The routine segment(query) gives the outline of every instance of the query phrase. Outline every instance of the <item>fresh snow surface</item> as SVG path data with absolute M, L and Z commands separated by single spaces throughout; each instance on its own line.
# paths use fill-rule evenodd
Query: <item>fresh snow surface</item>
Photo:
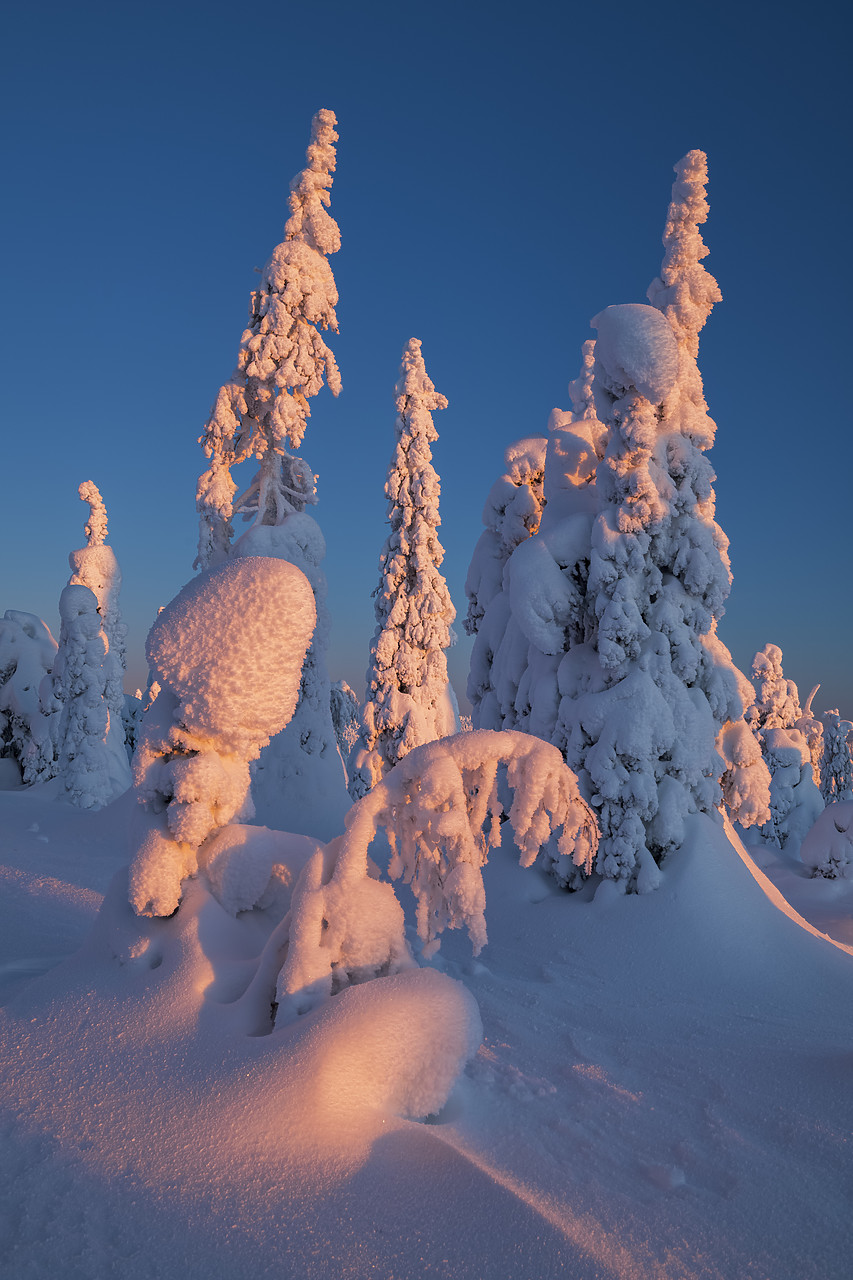
M 7 1280 L 289 1277 L 479 1280 L 681 1280 L 839 1280 L 850 1275 L 852 1174 L 853 888 L 848 881 L 813 881 L 778 849 L 759 852 L 797 910 L 778 895 L 734 836 L 706 817 L 690 818 L 685 846 L 667 865 L 657 893 L 625 897 L 609 882 L 567 896 L 536 868 L 523 869 L 506 841 L 484 867 L 489 942 L 476 961 L 464 931 L 447 935 L 432 965 L 348 989 L 308 1016 L 267 1035 L 243 1017 L 261 951 L 294 875 L 315 847 L 304 837 L 234 828 L 218 837 L 263 875 L 275 864 L 278 900 L 242 914 L 223 876 L 189 881 L 182 906 L 170 920 L 136 920 L 125 903 L 129 793 L 96 814 L 56 803 L 48 787 L 0 791 L 2 918 L 0 925 L 0 1274 Z M 847 950 L 809 931 L 800 917 L 831 890 L 835 930 Z M 444 1107 L 424 1123 L 403 1117 L 432 1109 L 481 1035 L 472 996 L 482 1018 L 482 1043 Z

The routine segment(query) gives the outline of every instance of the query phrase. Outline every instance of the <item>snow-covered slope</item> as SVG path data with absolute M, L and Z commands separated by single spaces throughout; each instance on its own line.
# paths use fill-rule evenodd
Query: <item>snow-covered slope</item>
M 510 846 L 494 852 L 485 871 L 489 944 L 475 962 L 465 935 L 447 935 L 431 967 L 350 989 L 299 1023 L 265 1035 L 247 1035 L 236 1000 L 251 980 L 271 923 L 262 911 L 229 916 L 197 881 L 172 919 L 139 922 L 125 909 L 120 868 L 127 860 L 128 797 L 93 815 L 29 791 L 0 792 L 0 998 L 3 1002 L 0 1137 L 0 1271 L 8 1280 L 77 1277 L 390 1277 L 464 1280 L 721 1277 L 727 1280 L 840 1280 L 848 1275 L 852 1243 L 853 955 L 807 931 L 772 901 L 720 826 L 696 817 L 657 894 L 625 898 L 607 884 L 568 897 L 537 870 L 521 870 Z M 463 1056 L 475 1019 L 467 991 L 479 1004 L 484 1041 L 443 1110 L 425 1124 L 400 1117 L 415 1096 Z M 307 857 L 313 842 L 297 836 L 284 843 L 294 865 Z

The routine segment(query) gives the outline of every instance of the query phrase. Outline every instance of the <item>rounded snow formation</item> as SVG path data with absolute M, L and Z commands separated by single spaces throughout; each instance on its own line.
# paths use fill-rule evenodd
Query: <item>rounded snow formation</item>
M 667 318 L 655 308 L 644 304 L 620 304 L 607 307 L 592 319 L 591 324 L 598 332 L 595 348 L 595 359 L 602 367 L 612 387 L 633 388 L 653 404 L 660 404 L 672 389 L 678 376 L 679 354 L 677 339 Z
M 182 703 L 180 718 L 187 729 L 203 735 L 216 735 L 226 740 L 247 735 L 257 741 L 274 735 L 291 720 L 297 701 L 303 662 L 317 621 L 313 592 L 305 575 L 291 563 L 267 557 L 249 557 L 230 560 L 190 581 L 159 615 L 148 635 L 145 654 L 160 683 L 168 685 Z

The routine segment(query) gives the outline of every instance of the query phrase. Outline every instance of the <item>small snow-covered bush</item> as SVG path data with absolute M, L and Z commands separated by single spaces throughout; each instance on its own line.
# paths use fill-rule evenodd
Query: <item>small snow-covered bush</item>
M 54 750 L 49 717 L 44 711 L 39 698 L 39 687 L 52 670 L 57 650 L 57 644 L 45 623 L 35 615 L 15 610 L 8 610 L 0 621 L 0 757 L 13 759 L 19 766 L 23 782 L 27 784 L 48 780 L 55 773 Z
M 597 819 L 578 791 L 576 779 L 556 748 L 534 737 L 514 732 L 479 731 L 452 736 L 414 749 L 348 812 L 346 832 L 312 857 L 295 887 L 291 917 L 285 922 L 289 946 L 277 993 L 281 1020 L 304 1013 L 349 984 L 411 967 L 413 961 L 404 935 L 402 911 L 389 884 L 377 880 L 367 853 L 373 837 L 384 827 L 392 849 L 389 876 L 409 883 L 417 901 L 417 924 L 426 957 L 437 950 L 443 929 L 466 927 L 477 954 L 487 941 L 482 870 L 490 848 L 500 843 L 499 769 L 506 766 L 506 783 L 513 795 L 509 816 L 523 866 L 530 866 L 549 839 L 555 837 L 557 854 L 590 872 L 598 844 Z
M 162 690 L 143 719 L 133 766 L 137 797 L 147 810 L 148 826 L 130 870 L 130 901 L 138 915 L 168 916 L 179 906 L 182 879 L 197 871 L 197 847 L 216 830 L 236 817 L 251 816 L 249 762 L 257 757 L 263 745 L 289 722 L 296 705 L 303 662 L 317 618 L 309 581 L 295 566 L 273 558 L 235 558 L 189 582 L 159 615 L 148 636 L 145 653 Z
M 853 879 L 853 801 L 844 801 L 829 804 L 819 816 L 803 840 L 799 857 L 814 877 Z

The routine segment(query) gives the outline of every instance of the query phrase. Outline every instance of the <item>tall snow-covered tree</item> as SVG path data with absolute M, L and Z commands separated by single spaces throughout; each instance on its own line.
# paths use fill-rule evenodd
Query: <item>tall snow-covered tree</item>
M 458 712 L 448 679 L 445 651 L 452 642 L 451 625 L 455 616 L 446 582 L 439 570 L 445 554 L 438 538 L 440 482 L 432 463 L 431 445 L 438 437 L 431 413 L 447 407 L 447 399 L 436 391 L 427 374 L 419 340 L 411 339 L 404 350 L 396 394 L 396 443 L 385 486 L 391 530 L 380 555 L 380 581 L 375 594 L 376 631 L 371 645 L 361 737 L 354 750 L 350 793 L 356 798 L 364 794 L 395 764 L 416 747 L 458 730 Z
M 315 593 L 317 625 L 304 667 L 298 708 L 286 729 L 267 746 L 253 766 L 253 797 L 260 823 L 329 838 L 340 829 L 348 803 L 345 774 L 331 719 L 326 653 L 331 622 L 326 604 L 325 543 L 320 527 L 305 509 L 317 502 L 314 474 L 305 459 L 291 452 L 301 445 L 310 411 L 309 402 L 326 383 L 337 396 L 341 377 L 321 331 L 337 331 L 337 292 L 328 256 L 340 247 L 340 230 L 328 211 L 335 164 L 336 117 L 324 108 L 313 119 L 306 166 L 292 181 L 285 235 L 262 272 L 259 289 L 252 294 L 249 325 L 242 337 L 235 374 L 220 390 L 201 440 L 210 465 L 199 480 L 197 499 L 201 528 L 196 566 L 207 570 L 230 556 L 270 556 L 289 561 L 305 573 Z M 236 486 L 230 470 L 254 455 L 259 468 L 243 495 L 235 500 Z M 251 521 L 250 528 L 232 545 L 233 519 L 238 514 Z
M 91 509 L 86 527 L 87 545 L 70 553 L 71 578 L 60 599 L 61 626 L 59 644 L 51 679 L 53 699 L 57 765 L 67 799 L 80 807 L 97 809 L 130 787 L 131 778 L 125 740 L 123 679 L 125 627 L 121 620 L 118 601 L 121 577 L 114 551 L 104 543 L 107 535 L 106 509 L 97 487 L 90 481 L 79 485 L 80 497 Z
M 716 633 L 731 581 L 725 536 L 714 521 L 713 471 L 705 455 L 714 438 L 697 363 L 698 337 L 720 290 L 701 262 L 707 252 L 698 229 L 707 217 L 705 156 L 693 151 L 679 163 L 664 235 L 665 256 L 661 275 L 648 290 L 652 306 L 630 304 L 608 308 L 593 321 L 599 338 L 585 349 L 584 371 L 573 389 L 574 412 L 552 434 L 545 474 L 546 505 L 539 533 L 515 550 L 505 570 L 512 621 L 530 642 L 512 706 L 501 705 L 502 728 L 543 725 L 579 776 L 584 793 L 598 811 L 602 834 L 596 870 L 639 892 L 658 883 L 657 864 L 682 841 L 687 814 L 712 810 L 723 797 L 744 825 L 767 818 L 768 776 L 742 715 L 753 694 Z M 538 706 L 545 710 L 526 719 L 517 714 Z
M 851 756 L 851 738 L 853 734 L 853 723 L 841 719 L 839 710 L 833 709 L 823 714 L 823 751 L 821 763 L 820 784 L 821 795 L 825 804 L 853 801 L 853 760 Z
M 221 387 L 200 441 L 211 464 L 200 478 L 196 498 L 201 521 L 197 566 L 206 568 L 227 556 L 233 532 L 230 521 L 237 512 L 253 517 L 256 524 L 278 526 L 290 515 L 316 502 L 315 477 L 305 461 L 289 452 L 301 445 L 310 411 L 308 400 L 318 394 L 325 381 L 336 396 L 340 390 L 340 377 L 334 357 L 320 330 L 338 331 L 335 310 L 338 296 L 328 256 L 340 248 L 340 231 L 328 210 L 336 160 L 336 116 L 324 108 L 313 117 L 306 167 L 291 181 L 290 212 L 282 241 L 274 250 L 261 275 L 260 288 L 251 294 L 250 322 L 241 339 L 237 366 L 230 381 Z M 258 473 L 235 506 L 236 487 L 230 469 L 253 456 L 259 461 Z

